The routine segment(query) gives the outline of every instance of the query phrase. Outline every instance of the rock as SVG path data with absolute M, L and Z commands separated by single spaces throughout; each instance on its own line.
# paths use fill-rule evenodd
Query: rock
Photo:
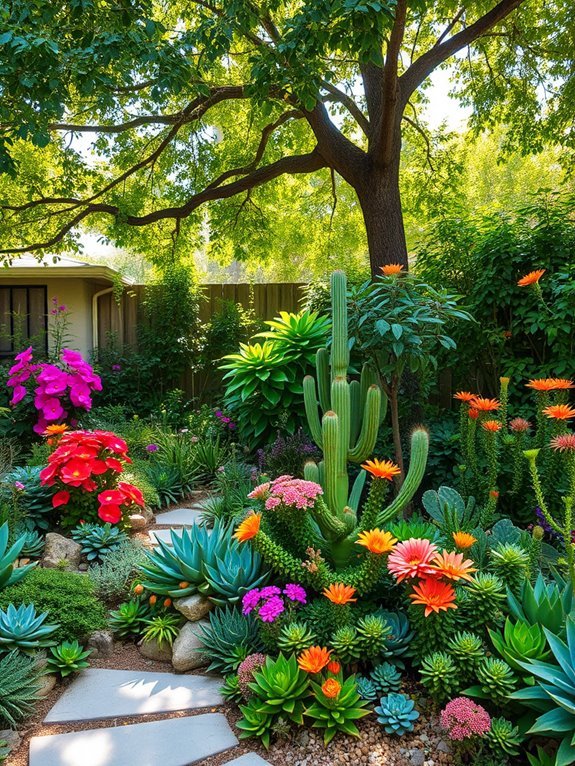
M 81 572 L 87 572 L 89 567 L 90 566 L 86 563 L 80 563 L 78 569 Z
M 161 662 L 170 662 L 172 659 L 172 648 L 168 643 L 164 642 L 160 644 L 157 640 L 153 639 L 154 640 L 143 640 L 138 644 L 138 648 L 141 654 L 149 659 Z
M 188 597 L 174 600 L 173 605 L 188 621 L 193 622 L 199 621 L 206 616 L 213 607 L 212 601 L 199 594 L 195 594 Z
M 148 522 L 144 515 L 139 513 L 128 515 L 128 521 L 133 532 L 134 531 L 141 531 L 147 528 Z
M 17 731 L 10 729 L 6 729 L 4 730 L 0 730 L 0 741 L 5 741 L 11 752 L 17 750 L 21 743 L 22 738 Z
M 45 568 L 60 568 L 65 564 L 68 569 L 77 569 L 80 563 L 81 555 L 81 545 L 70 539 L 56 533 L 47 533 L 45 540 L 45 548 L 42 563 Z
M 40 680 L 40 688 L 38 692 L 38 696 L 42 698 L 47 697 L 56 685 L 57 679 L 56 675 L 52 674 L 47 674 L 42 676 Z
M 88 637 L 87 647 L 95 650 L 90 657 L 107 657 L 112 653 L 114 646 L 113 632 L 108 630 L 99 630 L 94 632 Z
M 208 620 L 203 620 L 196 622 L 186 622 L 174 642 L 172 654 L 172 664 L 175 670 L 182 672 L 204 666 L 209 664 L 209 660 L 205 654 L 200 650 L 202 646 L 200 639 L 200 627 L 204 626 L 208 624 Z
M 436 744 L 435 748 L 438 752 L 447 753 L 451 752 L 451 749 L 449 744 L 442 739 L 440 739 Z
M 425 754 L 423 750 L 417 749 L 411 749 L 409 752 L 409 761 L 412 766 L 424 766 L 425 760 Z

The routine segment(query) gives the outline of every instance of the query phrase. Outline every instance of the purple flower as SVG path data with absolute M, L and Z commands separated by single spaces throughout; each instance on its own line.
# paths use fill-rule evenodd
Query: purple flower
M 120 364 L 113 364 L 111 368 L 113 370 L 111 371 L 117 372 L 121 371 L 122 368 Z
M 148 444 L 145 449 L 146 449 L 147 452 L 152 453 L 157 452 L 159 448 L 157 444 Z
M 17 490 L 22 491 L 25 489 L 25 485 L 21 482 L 19 481 L 15 481 L 14 484 L 14 486 Z
M 245 615 L 249 614 L 253 609 L 257 607 L 261 598 L 259 589 L 255 588 L 245 593 L 242 599 L 242 613 Z
M 280 614 L 284 612 L 285 608 L 282 598 L 279 596 L 272 596 L 259 608 L 259 616 L 262 622 L 274 622 Z
M 293 583 L 285 585 L 283 592 L 290 601 L 297 602 L 303 604 L 307 604 L 307 597 L 305 589 L 301 585 Z
M 276 586 L 266 586 L 260 590 L 260 597 L 266 599 L 277 596 L 281 596 L 281 589 Z

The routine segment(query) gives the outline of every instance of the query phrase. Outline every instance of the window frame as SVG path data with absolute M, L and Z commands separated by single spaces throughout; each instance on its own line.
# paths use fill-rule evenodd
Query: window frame
M 0 284 L 0 290 L 5 289 L 9 289 L 9 333 L 12 337 L 14 333 L 14 310 L 13 291 L 19 289 L 26 290 L 26 334 L 28 341 L 30 338 L 30 289 L 42 289 L 44 294 L 43 301 L 44 310 L 43 314 L 44 322 L 44 342 L 41 354 L 48 355 L 48 288 L 47 284 Z M 15 349 L 12 339 L 10 342 L 11 349 L 4 351 L 0 350 L 0 360 L 4 360 L 9 358 L 22 349 Z M 4 317 L 0 317 L 0 323 L 2 323 Z

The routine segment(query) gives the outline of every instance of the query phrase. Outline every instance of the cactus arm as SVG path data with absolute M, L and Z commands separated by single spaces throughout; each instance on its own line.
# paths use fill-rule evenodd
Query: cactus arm
M 349 365 L 347 300 L 347 283 L 345 274 L 341 271 L 335 271 L 331 276 L 332 309 L 333 313 L 332 326 L 333 326 L 331 356 L 332 380 L 339 377 L 346 377 Z
M 314 482 L 320 484 L 319 478 L 320 478 L 319 466 L 314 461 L 310 460 L 304 464 L 304 477 L 306 481 Z
M 381 391 L 377 386 L 373 385 L 369 390 L 366 397 L 362 427 L 359 438 L 354 448 L 350 450 L 347 456 L 350 462 L 361 463 L 370 456 L 374 449 L 378 434 L 380 419 Z
M 346 470 L 347 456 L 350 441 L 351 423 L 350 410 L 351 406 L 350 387 L 345 377 L 336 377 L 332 383 L 331 391 L 331 395 L 333 410 L 338 417 L 338 440 L 337 444 L 338 452 L 337 456 L 338 470 Z
M 304 377 L 303 386 L 304 403 L 308 424 L 312 438 L 321 450 L 323 444 L 321 423 L 319 418 L 317 398 L 316 383 L 313 377 L 308 375 Z
M 348 504 L 353 510 L 353 511 L 357 513 L 359 506 L 359 504 L 367 476 L 366 472 L 362 470 L 358 475 L 355 480 L 349 497 Z
M 425 471 L 429 446 L 429 436 L 425 428 L 417 428 L 412 432 L 411 443 L 411 453 L 409 469 L 399 493 L 390 504 L 377 515 L 377 526 L 383 526 L 392 518 L 402 512 L 415 494 L 423 478 Z
M 324 467 L 324 489 L 327 503 L 333 513 L 339 514 L 347 504 L 348 490 L 348 477 L 344 451 L 340 447 L 340 438 L 339 417 L 335 412 L 329 410 L 323 417 L 322 426 L 325 462 Z
M 316 353 L 316 368 L 317 380 L 319 403 L 324 413 L 331 409 L 330 394 L 330 386 L 329 353 L 326 348 L 321 348 Z
M 349 383 L 350 395 L 350 435 L 349 448 L 353 447 L 357 440 L 361 429 L 361 418 L 363 410 L 363 406 L 361 402 L 361 386 L 359 381 L 354 380 Z
M 329 539 L 338 539 L 346 534 L 347 530 L 345 523 L 332 513 L 321 497 L 316 500 L 313 513 L 314 518 L 323 535 Z

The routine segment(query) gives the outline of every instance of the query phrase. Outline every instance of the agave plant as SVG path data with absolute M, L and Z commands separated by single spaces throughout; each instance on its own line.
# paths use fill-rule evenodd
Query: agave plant
M 48 614 L 47 612 L 37 615 L 33 603 L 27 606 L 22 605 L 17 608 L 10 603 L 5 611 L 0 610 L 0 652 L 16 649 L 29 654 L 39 648 L 49 646 L 54 643 L 49 637 L 60 627 L 56 624 L 44 624 Z
M 120 546 L 128 537 L 122 529 L 109 523 L 103 525 L 97 524 L 90 524 L 84 523 L 72 530 L 71 535 L 74 540 L 82 545 L 82 552 L 90 562 L 95 561 L 99 561 L 107 554 L 119 548 Z
M 0 658 L 0 727 L 13 727 L 20 721 L 30 716 L 33 710 L 35 703 L 39 698 L 39 694 L 41 687 L 41 678 L 45 673 L 44 663 L 39 663 L 36 658 L 28 657 L 15 650 Z
M 351 736 L 359 736 L 359 731 L 355 721 L 369 714 L 370 711 L 365 709 L 367 701 L 361 698 L 357 689 L 355 677 L 350 675 L 344 682 L 339 674 L 338 679 L 332 678 L 322 685 L 312 681 L 311 684 L 315 697 L 313 704 L 305 710 L 305 715 L 314 719 L 314 728 L 324 728 L 324 745 L 328 745 L 338 731 Z
M 239 544 L 236 540 L 228 539 L 227 550 L 220 555 L 216 553 L 213 565 L 206 560 L 203 569 L 205 581 L 199 585 L 198 590 L 209 597 L 211 601 L 220 606 L 237 603 L 247 591 L 259 587 L 267 582 L 270 576 L 270 570 L 263 566 L 263 561 L 260 555 L 253 547 Z
M 391 693 L 380 699 L 380 705 L 375 707 L 378 722 L 382 724 L 386 733 L 400 736 L 407 732 L 413 731 L 414 727 L 414 721 L 419 718 L 419 712 L 415 709 L 415 705 L 413 701 L 403 694 Z
M 23 578 L 26 574 L 35 564 L 30 564 L 14 570 L 14 564 L 20 554 L 25 543 L 25 538 L 22 536 L 8 549 L 9 529 L 8 524 L 4 523 L 0 528 L 0 589 L 4 588 L 17 582 Z
M 45 541 L 44 537 L 34 530 L 27 530 L 22 532 L 22 536 L 24 537 L 24 543 L 20 555 L 23 557 L 33 558 L 37 559 L 41 557 L 45 546 Z
M 488 631 L 493 645 L 500 656 L 504 658 L 512 669 L 519 672 L 523 670 L 519 662 L 539 661 L 544 662 L 549 656 L 545 635 L 542 628 L 537 624 L 529 625 L 519 619 L 515 624 L 507 617 L 504 628 L 503 633 L 490 630 Z
M 150 608 L 147 603 L 138 599 L 130 599 L 132 600 L 120 604 L 117 610 L 110 612 L 109 623 L 113 631 L 119 638 L 137 637 L 141 635 L 144 629 L 145 622 L 150 614 Z
M 50 647 L 50 655 L 46 664 L 47 672 L 59 674 L 63 678 L 73 673 L 78 672 L 89 667 L 89 663 L 87 659 L 92 653 L 92 649 L 85 650 L 76 639 L 72 642 L 66 641 L 55 647 Z
M 562 631 L 565 621 L 565 616 L 570 614 L 574 609 L 575 605 L 572 588 L 558 577 L 554 582 L 547 583 L 540 572 L 533 586 L 527 579 L 523 583 L 518 597 L 508 591 L 508 605 L 512 616 L 530 625 L 540 625 L 558 636 Z
M 208 670 L 215 670 L 224 674 L 236 671 L 241 662 L 250 654 L 261 651 L 263 647 L 258 628 L 258 624 L 252 615 L 242 615 L 240 611 L 229 607 L 212 611 L 209 615 L 209 625 L 201 627 L 199 637 L 202 645 L 200 650 L 211 660 Z

